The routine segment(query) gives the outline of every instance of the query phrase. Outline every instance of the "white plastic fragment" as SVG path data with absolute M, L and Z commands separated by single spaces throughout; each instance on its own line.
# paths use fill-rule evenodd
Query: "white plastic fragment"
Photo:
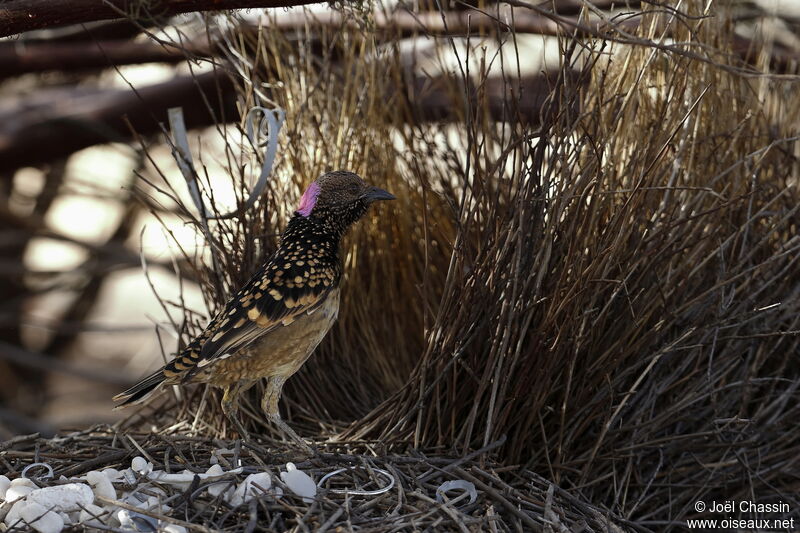
M 25 502 L 23 507 L 19 512 L 19 517 L 27 524 L 35 530 L 41 533 L 59 533 L 64 527 L 64 521 L 58 513 L 50 511 L 44 506 L 35 502 Z
M 287 471 L 280 474 L 281 478 L 290 490 L 302 498 L 305 503 L 311 503 L 316 495 L 317 487 L 313 480 L 304 472 L 297 469 L 293 462 L 286 465 Z
M 167 533 L 187 533 L 187 529 L 185 527 L 175 524 L 169 524 L 165 525 L 162 525 L 160 531 Z
M 152 463 L 148 462 L 141 456 L 137 456 L 132 459 L 131 464 L 131 469 L 136 472 L 142 475 L 146 475 L 152 472 L 154 467 Z
M 120 472 L 122 479 L 126 484 L 131 485 L 135 485 L 137 482 L 136 475 L 130 467 Z
M 136 490 L 132 492 L 124 492 L 122 495 L 122 501 L 129 504 L 139 507 L 147 507 L 147 502 L 148 496 L 145 494 Z
M 227 495 L 226 499 L 230 505 L 235 507 L 242 504 L 250 501 L 271 488 L 272 482 L 269 472 L 261 472 L 248 475 L 243 482 L 241 482 L 233 493 Z
M 215 479 L 230 474 L 236 474 L 241 473 L 243 469 L 241 467 L 226 472 L 218 465 L 214 465 L 205 473 L 195 474 L 188 470 L 184 470 L 180 473 L 170 474 L 160 470 L 151 471 L 147 476 L 151 480 L 184 488 L 188 488 L 196 476 L 203 480 Z
M 183 472 L 179 473 L 170 474 L 160 470 L 156 470 L 156 471 L 149 473 L 147 477 L 151 480 L 176 486 L 180 488 L 188 488 L 194 479 L 195 474 L 185 470 Z
M 147 491 L 149 495 L 153 495 L 165 499 L 168 497 L 168 493 L 163 489 L 159 487 L 155 486 L 151 486 L 149 487 L 148 487 Z
M 116 517 L 122 527 L 128 529 L 136 529 L 135 525 L 131 519 L 131 515 L 129 511 L 125 509 L 119 509 L 116 513 Z
M 158 521 L 148 516 L 136 512 L 132 512 L 121 508 L 116 514 L 116 517 L 124 529 L 131 529 L 135 531 L 152 531 L 154 532 L 158 530 Z
M 9 487 L 11 483 L 8 477 L 4 475 L 0 475 L 0 500 L 5 500 L 6 492 Z
M 97 471 L 91 471 L 87 473 L 86 478 L 94 493 L 95 497 L 114 500 L 117 496 L 116 492 L 109 478 L 105 473 Z
M 136 505 L 142 509 L 149 510 L 155 510 L 163 514 L 169 513 L 173 509 L 169 505 L 163 504 L 161 498 L 154 496 L 148 496 L 146 500 Z
M 477 498 L 477 492 L 473 483 L 468 481 L 459 479 L 460 480 L 451 480 L 443 483 L 436 489 L 436 498 L 437 502 L 442 503 L 444 502 L 444 494 L 451 491 L 460 490 L 469 493 L 469 500 L 468 504 L 471 504 L 475 502 Z

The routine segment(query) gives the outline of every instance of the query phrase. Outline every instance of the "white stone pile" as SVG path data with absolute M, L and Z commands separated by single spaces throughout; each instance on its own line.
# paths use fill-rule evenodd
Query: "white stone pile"
M 237 484 L 237 476 L 244 472 L 241 467 L 226 471 L 216 462 L 204 473 L 195 473 L 185 470 L 176 474 L 154 469 L 153 464 L 138 456 L 132 460 L 129 468 L 121 471 L 111 468 L 92 471 L 81 477 L 68 479 L 62 475 L 59 480 L 47 479 L 38 484 L 25 476 L 12 480 L 0 474 L 0 518 L 7 528 L 22 531 L 32 529 L 41 533 L 57 533 L 67 527 L 76 525 L 110 527 L 135 531 L 147 530 L 174 533 L 186 533 L 186 528 L 169 520 L 158 520 L 156 516 L 167 517 L 171 511 L 168 494 L 161 486 L 171 486 L 181 491 L 188 489 L 197 476 L 204 485 L 204 489 L 213 497 L 219 497 L 235 508 L 263 495 L 275 499 L 283 497 L 283 488 L 279 485 L 273 486 L 273 474 L 267 471 L 249 474 Z M 287 463 L 285 472 L 280 472 L 280 483 L 307 503 L 312 502 L 317 492 L 317 486 L 311 478 L 292 463 Z

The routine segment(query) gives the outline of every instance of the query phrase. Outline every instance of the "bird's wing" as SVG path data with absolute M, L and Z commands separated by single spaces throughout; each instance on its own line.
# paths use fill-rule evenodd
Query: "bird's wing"
M 185 382 L 202 367 L 233 354 L 256 339 L 279 327 L 288 325 L 300 316 L 313 312 L 323 303 L 338 280 L 339 268 L 337 264 L 324 265 L 312 258 L 304 261 L 290 260 L 279 255 L 274 258 L 239 291 L 196 339 L 174 360 L 164 368 L 166 378 L 177 378 Z

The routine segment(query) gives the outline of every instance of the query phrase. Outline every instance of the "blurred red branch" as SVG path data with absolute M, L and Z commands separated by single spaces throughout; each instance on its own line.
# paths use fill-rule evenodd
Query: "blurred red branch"
M 128 89 L 100 90 L 73 89 L 44 91 L 0 107 L 0 170 L 7 171 L 64 157 L 80 149 L 96 144 L 124 141 L 130 139 L 129 122 L 140 135 L 160 132 L 160 122 L 165 120 L 167 108 L 183 105 L 188 127 L 201 127 L 238 119 L 233 86 L 228 77 L 211 72 L 193 76 L 178 77 L 169 81 L 140 88 L 135 91 Z M 210 111 L 207 104 L 213 105 Z
M 177 63 L 192 57 L 208 57 L 210 53 L 210 46 L 207 40 L 184 44 L 180 46 L 158 44 L 152 41 L 96 41 L 61 43 L 56 44 L 44 43 L 5 42 L 0 44 L 0 79 L 25 73 L 40 72 L 51 70 L 70 71 L 85 69 L 104 68 L 114 65 L 122 65 L 155 62 Z
M 0 38 L 33 30 L 103 20 L 126 18 L 165 17 L 182 13 L 250 8 L 288 7 L 315 3 L 319 0 L 152 0 L 148 1 L 124 0 L 14 0 L 0 4 Z

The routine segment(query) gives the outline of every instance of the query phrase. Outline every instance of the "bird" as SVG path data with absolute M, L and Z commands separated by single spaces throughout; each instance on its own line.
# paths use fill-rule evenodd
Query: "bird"
M 176 357 L 161 368 L 113 398 L 119 408 L 146 402 L 166 385 L 206 383 L 223 389 L 222 410 L 245 439 L 248 435 L 237 418 L 238 397 L 263 378 L 267 380 L 260 406 L 268 419 L 286 436 L 307 450 L 311 448 L 281 419 L 278 407 L 284 382 L 299 370 L 328 332 L 338 316 L 342 275 L 341 241 L 346 231 L 364 215 L 373 202 L 396 199 L 393 194 L 368 184 L 354 172 L 340 170 L 326 173 L 311 183 L 304 192 L 280 239 L 279 246 L 260 268 L 235 294 L 207 325 Z

